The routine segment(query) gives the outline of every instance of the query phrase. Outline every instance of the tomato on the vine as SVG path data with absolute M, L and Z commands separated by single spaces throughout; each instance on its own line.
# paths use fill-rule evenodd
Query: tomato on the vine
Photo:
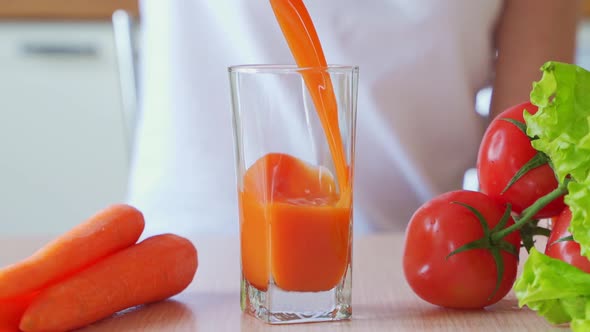
M 497 242 L 514 249 L 513 254 L 503 250 L 498 251 L 504 269 L 497 290 L 498 268 L 491 250 L 485 249 L 471 249 L 448 256 L 454 251 L 469 243 L 484 237 L 484 230 L 481 220 L 466 205 L 479 212 L 490 230 L 494 228 L 504 216 L 508 219 L 502 230 L 515 223 L 502 204 L 482 193 L 478 192 L 460 190 L 443 194 L 422 205 L 413 215 L 407 227 L 403 256 L 403 269 L 407 281 L 416 294 L 424 300 L 433 304 L 453 308 L 481 308 L 492 304 L 503 298 L 510 290 L 515 280 L 518 262 L 517 252 L 520 247 L 520 232 L 513 232 Z
M 590 261 L 585 257 L 580 254 L 580 245 L 576 242 L 572 240 L 558 241 L 571 235 L 571 234 L 568 230 L 571 220 L 572 214 L 569 208 L 565 208 L 559 217 L 553 219 L 552 230 L 545 249 L 545 254 L 554 258 L 559 259 L 576 267 L 590 274 Z
M 511 203 L 513 211 L 520 213 L 535 202 L 539 198 L 556 189 L 558 185 L 555 174 L 548 163 L 530 170 L 503 192 L 509 182 L 514 176 L 537 152 L 532 146 L 529 137 L 514 124 L 502 119 L 508 118 L 524 123 L 523 113 L 525 109 L 532 114 L 536 113 L 538 108 L 530 103 L 523 103 L 506 110 L 495 118 L 488 127 L 485 133 L 480 146 L 477 163 L 478 177 L 481 191 L 492 197 L 507 203 Z M 557 215 L 564 209 L 563 197 L 560 197 L 546 206 L 536 214 L 535 218 L 545 218 Z

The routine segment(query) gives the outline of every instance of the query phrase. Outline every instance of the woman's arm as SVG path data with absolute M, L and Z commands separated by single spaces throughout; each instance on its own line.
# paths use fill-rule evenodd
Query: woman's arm
M 540 79 L 540 66 L 550 60 L 573 63 L 574 58 L 577 21 L 580 4 L 578 0 L 505 0 L 502 14 L 496 29 L 496 46 L 498 51 L 492 97 L 490 117 L 494 117 L 508 107 L 519 103 L 528 100 L 533 81 Z

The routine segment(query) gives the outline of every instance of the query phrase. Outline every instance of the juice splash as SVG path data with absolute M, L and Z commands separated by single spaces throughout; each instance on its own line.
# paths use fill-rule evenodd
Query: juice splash
M 270 0 L 273 10 L 298 66 L 304 68 L 301 73 L 314 104 L 328 143 L 336 171 L 338 189 L 330 172 L 320 167 L 310 165 L 292 156 L 278 153 L 269 154 L 259 159 L 244 174 L 243 187 L 239 197 L 240 202 L 242 269 L 244 276 L 249 283 L 261 290 L 267 290 L 271 277 L 277 286 L 286 291 L 314 292 L 331 290 L 340 282 L 346 271 L 350 256 L 351 181 L 338 122 L 338 108 L 329 73 L 324 70 L 327 65 L 313 22 L 301 0 Z

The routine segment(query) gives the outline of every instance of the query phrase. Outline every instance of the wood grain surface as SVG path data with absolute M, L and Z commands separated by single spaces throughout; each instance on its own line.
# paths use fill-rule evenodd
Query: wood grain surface
M 590 0 L 582 0 L 581 3 L 581 12 L 583 16 L 583 17 L 590 18 Z
M 529 309 L 519 309 L 514 295 L 510 294 L 497 304 L 485 310 L 449 310 L 429 305 L 415 296 L 406 283 L 401 270 L 401 261 L 403 234 L 397 233 L 365 236 L 354 239 L 353 272 L 353 319 L 349 321 L 275 326 L 270 326 L 241 313 L 239 305 L 239 245 L 237 237 L 191 237 L 199 252 L 199 268 L 195 280 L 186 291 L 170 300 L 125 311 L 81 330 L 85 332 L 120 331 L 269 331 L 275 332 L 294 331 L 533 331 L 568 331 L 567 327 L 551 326 Z M 9 264 L 30 254 L 49 239 L 41 237 L 5 238 L 0 237 L 0 265 Z
M 0 19 L 86 19 L 109 20 L 113 12 L 118 9 L 123 9 L 129 11 L 132 16 L 139 17 L 138 0 L 0 0 Z

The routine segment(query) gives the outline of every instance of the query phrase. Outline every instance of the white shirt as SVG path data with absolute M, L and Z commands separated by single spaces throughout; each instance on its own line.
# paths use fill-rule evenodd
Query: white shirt
M 412 214 L 423 202 L 440 193 L 460 188 L 464 170 L 474 166 L 484 123 L 475 111 L 475 93 L 490 81 L 493 57 L 492 33 L 501 7 L 501 0 L 365 0 L 307 0 L 306 5 L 315 23 L 328 63 L 360 66 L 355 182 L 354 193 L 355 229 L 363 230 L 403 229 Z M 261 63 L 294 63 L 268 1 L 236 0 L 174 0 L 168 1 L 144 0 L 142 4 L 143 15 L 141 120 L 138 127 L 136 150 L 129 201 L 146 213 L 148 231 L 207 232 L 238 232 L 239 224 L 227 66 L 236 64 Z

